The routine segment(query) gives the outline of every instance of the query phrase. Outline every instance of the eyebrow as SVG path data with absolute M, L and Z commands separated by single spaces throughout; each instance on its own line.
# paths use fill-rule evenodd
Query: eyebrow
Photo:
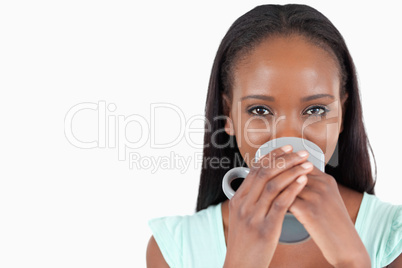
M 305 102 L 321 98 L 327 98 L 334 99 L 336 98 L 332 95 L 328 94 L 315 94 L 317 95 L 313 95 L 301 98 L 300 100 L 301 102 Z M 275 101 L 275 98 L 271 96 L 263 95 L 250 95 L 241 98 L 241 101 L 252 98 L 255 99 L 259 99 L 269 101 Z

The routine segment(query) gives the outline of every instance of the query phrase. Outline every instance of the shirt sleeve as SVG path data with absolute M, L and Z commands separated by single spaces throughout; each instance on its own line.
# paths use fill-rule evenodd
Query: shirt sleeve
M 385 251 L 383 256 L 384 256 L 382 260 L 381 267 L 385 267 L 391 263 L 398 257 L 402 254 L 402 206 L 397 206 L 395 212 L 391 225 L 389 234 L 385 247 Z
M 165 260 L 169 266 L 174 268 L 181 267 L 182 253 L 182 221 L 180 216 L 174 216 L 170 217 L 165 217 L 148 220 L 148 224 L 158 245 L 163 256 Z

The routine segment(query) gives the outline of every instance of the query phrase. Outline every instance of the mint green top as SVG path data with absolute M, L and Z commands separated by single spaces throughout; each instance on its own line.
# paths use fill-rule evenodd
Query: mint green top
M 153 219 L 148 222 L 154 237 L 161 251 L 164 258 L 170 267 L 175 268 L 207 268 L 222 267 L 224 263 L 226 252 L 226 248 L 221 210 L 221 204 L 208 206 L 208 208 L 198 212 L 193 215 L 181 216 L 172 216 Z M 376 196 L 365 193 L 364 194 L 355 225 L 355 227 L 367 250 L 370 256 L 373 268 L 380 268 L 388 265 L 402 253 L 402 206 L 393 205 L 380 201 Z

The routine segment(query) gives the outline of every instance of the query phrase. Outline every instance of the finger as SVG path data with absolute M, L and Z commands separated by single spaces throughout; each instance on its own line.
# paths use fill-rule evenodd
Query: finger
M 297 196 L 303 189 L 307 183 L 308 179 L 306 175 L 301 175 L 279 195 L 273 201 L 269 209 L 266 214 L 266 220 L 270 222 L 274 222 L 279 220 L 282 222 L 286 213 L 292 205 L 295 200 Z M 259 201 L 264 202 L 263 197 Z M 261 206 L 263 205 L 265 204 L 261 204 Z
M 299 200 L 308 200 L 312 197 L 312 193 L 314 193 L 314 178 L 313 178 L 310 176 L 308 176 L 308 182 L 306 186 L 303 189 L 298 195 L 297 198 Z
M 277 148 L 266 154 L 262 156 L 258 159 L 254 159 L 255 161 L 251 163 L 251 165 L 250 169 L 255 169 L 253 170 L 258 171 L 261 166 L 264 166 L 264 164 L 268 163 L 274 159 L 278 158 L 293 151 L 293 147 L 290 145 L 286 145 L 279 148 Z
M 305 212 L 308 206 L 308 201 L 305 200 L 297 196 L 294 201 L 289 207 L 288 209 L 303 225 L 303 219 L 302 215 L 304 210 Z
M 330 190 L 328 189 L 337 188 L 338 187 L 335 179 L 331 176 L 327 174 L 313 175 L 314 170 L 318 170 L 317 169 L 315 166 L 313 170 L 308 175 L 308 179 L 309 177 L 308 183 L 301 193 L 297 196 L 301 199 L 306 200 L 313 200 L 317 198 L 317 195 L 321 195 L 324 194 Z
M 282 172 L 292 167 L 297 164 L 304 162 L 308 158 L 309 154 L 305 149 L 301 151 L 288 153 L 274 158 L 268 158 L 262 157 L 260 166 L 258 169 L 258 175 L 264 177 L 273 177 Z
M 255 176 L 253 183 L 249 190 L 250 194 L 247 195 L 247 199 L 244 201 L 250 204 L 255 204 L 260 197 L 263 191 L 268 187 L 268 191 L 270 195 L 271 200 L 277 196 L 289 183 L 297 177 L 303 169 L 302 168 L 298 168 L 280 177 L 280 179 L 268 184 L 272 180 L 281 173 L 293 168 L 293 167 L 306 161 L 308 157 L 308 152 L 307 155 L 302 155 L 298 152 L 294 153 L 285 154 L 279 158 L 273 159 L 271 163 L 267 166 L 261 166 L 258 172 Z M 309 171 L 311 171 L 311 167 L 309 167 Z
M 257 168 L 261 166 L 264 162 L 268 160 L 269 161 L 272 159 L 277 158 L 284 155 L 284 154 L 289 153 L 293 151 L 293 147 L 290 145 L 286 145 L 279 148 L 273 150 L 267 154 L 266 154 L 262 156 L 259 159 L 255 159 L 255 165 Z
M 287 187 L 289 187 L 294 183 L 296 179 L 303 175 L 305 175 L 312 170 L 313 166 L 311 162 L 304 162 L 304 163 L 296 166 L 280 174 L 273 179 L 267 182 L 259 198 L 256 202 L 258 204 L 256 207 L 256 212 L 265 217 L 265 216 L 275 199 L 280 196 L 281 192 L 285 191 Z
M 244 180 L 239 188 L 236 192 L 237 195 L 246 195 L 249 191 L 250 187 L 254 184 L 255 178 L 258 173 L 261 163 L 260 161 L 257 161 L 250 166 L 250 172 L 248 176 Z M 292 146 L 288 145 L 281 147 L 273 150 L 269 153 L 260 158 L 275 158 L 280 157 L 292 151 L 293 150 Z

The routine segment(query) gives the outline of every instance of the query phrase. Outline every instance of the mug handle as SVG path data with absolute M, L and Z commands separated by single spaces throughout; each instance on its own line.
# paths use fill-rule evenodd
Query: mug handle
M 228 171 L 225 175 L 222 181 L 222 187 L 223 191 L 228 198 L 229 199 L 230 199 L 234 196 L 235 192 L 231 186 L 232 181 L 238 178 L 246 178 L 250 171 L 250 169 L 249 168 L 241 167 L 235 167 Z

